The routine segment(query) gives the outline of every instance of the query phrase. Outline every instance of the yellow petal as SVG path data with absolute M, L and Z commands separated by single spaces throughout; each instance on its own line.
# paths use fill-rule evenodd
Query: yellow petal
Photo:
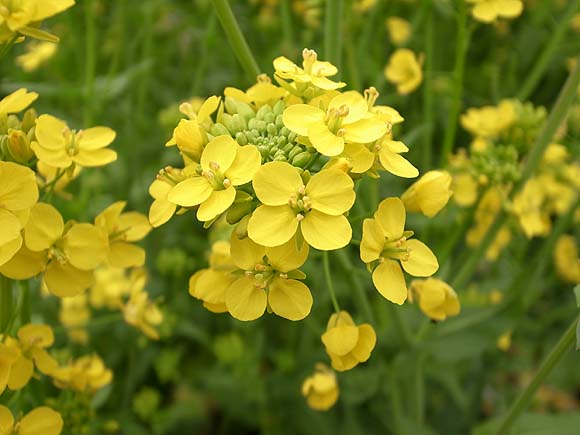
M 239 240 L 234 231 L 231 236 L 230 247 L 230 251 L 234 264 L 242 270 L 254 270 L 255 265 L 262 262 L 266 251 L 264 247 L 254 242 L 248 237 Z
M 18 435 L 60 435 L 63 428 L 63 419 L 59 413 L 47 407 L 39 407 L 27 414 L 20 422 Z
M 37 142 L 32 142 L 31 147 L 38 159 L 45 164 L 58 168 L 67 168 L 71 165 L 73 161 L 71 157 L 67 154 L 66 149 L 63 144 L 62 148 L 51 149 L 47 148 L 43 146 Z
M 31 169 L 11 162 L 6 162 L 0 161 L 0 203 L 2 207 L 11 211 L 18 211 L 28 209 L 34 205 L 38 200 L 39 194 L 35 174 Z
M 252 180 L 256 172 L 260 168 L 261 162 L 261 155 L 257 147 L 248 144 L 247 146 L 239 147 L 237 152 L 236 157 L 231 166 L 225 173 L 226 176 L 234 186 L 238 186 L 247 183 Z
M 237 280 L 228 287 L 225 300 L 228 310 L 233 317 L 239 320 L 246 321 L 254 320 L 262 316 L 266 308 L 267 302 L 267 297 L 266 292 L 262 289 L 254 286 L 255 280 L 251 277 L 242 277 Z
M 248 236 L 255 242 L 263 246 L 270 247 L 278 246 L 290 240 L 295 233 L 298 227 L 298 222 L 294 212 L 288 205 L 272 206 L 262 205 L 255 210 L 249 220 L 248 225 Z
M 288 242 L 276 247 L 267 248 L 265 252 L 268 258 L 268 263 L 278 271 L 286 273 L 297 269 L 303 265 L 308 257 L 309 251 L 309 245 L 306 243 L 302 243 L 302 246 L 298 251 L 297 246 L 297 242 L 295 236 L 288 241 Z
M 423 243 L 416 239 L 412 239 L 406 242 L 407 247 L 410 248 L 410 253 L 408 261 L 402 261 L 401 263 L 406 272 L 413 276 L 421 277 L 425 277 L 433 275 L 437 271 L 439 267 L 437 259 L 431 250 Z
M 213 191 L 213 190 L 207 179 L 203 177 L 191 177 L 182 181 L 169 190 L 167 197 L 168 200 L 173 203 L 185 207 L 189 207 L 200 204 L 209 198 Z
M 358 327 L 354 326 L 341 325 L 341 326 L 334 327 L 329 329 L 322 335 L 321 339 L 325 346 L 328 353 L 340 356 L 346 355 L 354 349 L 359 339 L 359 331 Z
M 39 371 L 47 375 L 52 374 L 58 367 L 58 363 L 53 357 L 49 355 L 47 351 L 38 347 L 34 347 L 32 350 L 32 354 L 35 364 Z
M 33 251 L 42 251 L 47 249 L 60 239 L 64 230 L 64 223 L 62 217 L 58 211 L 51 205 L 43 203 L 38 203 L 32 208 L 28 222 L 25 228 L 25 241 L 28 248 Z
M 94 150 L 104 148 L 114 141 L 116 135 L 115 131 L 107 127 L 94 127 L 78 132 L 77 135 L 77 144 L 80 149 L 89 150 Z
M 12 213 L 6 209 L 0 208 L 0 246 L 7 244 L 14 241 L 16 239 L 21 239 L 20 232 L 22 228 L 19 219 Z M 14 253 L 19 249 L 18 245 L 13 253 Z M 7 261 L 10 257 L 5 260 Z
M 309 289 L 306 285 L 299 281 L 291 279 L 274 278 L 269 286 L 268 301 L 269 305 L 274 313 L 286 319 L 295 321 L 304 319 L 310 312 L 313 302 L 312 296 Z
M 419 175 L 419 171 L 412 164 L 399 154 L 392 152 L 383 146 L 379 152 L 379 159 L 383 167 L 389 172 L 394 175 L 405 178 L 414 178 Z
M 94 276 L 92 271 L 84 271 L 67 264 L 62 265 L 57 261 L 52 261 L 48 266 L 45 273 L 44 278 L 48 290 L 53 294 L 59 297 L 71 297 L 81 293 L 91 286 L 94 282 Z
M 35 345 L 42 348 L 52 346 L 54 342 L 54 335 L 52 329 L 48 325 L 40 324 L 28 324 L 19 328 L 17 335 L 20 341 L 27 346 Z
M 210 269 L 205 269 L 193 284 L 192 292 L 190 292 L 193 296 L 210 304 L 221 304 L 225 303 L 225 294 L 228 287 L 234 282 L 235 278 L 227 271 L 221 271 Z
M 71 7 L 75 4 L 74 0 L 45 0 L 37 4 L 37 7 L 35 8 L 33 17 L 31 17 L 31 21 L 40 21 L 44 19 L 55 15 Z
M 343 120 L 343 124 L 350 124 L 359 120 L 368 113 L 368 104 L 362 95 L 356 91 L 347 91 L 336 96 L 329 102 L 328 109 L 338 109 L 342 106 L 346 106 L 348 109 L 348 115 Z
M 312 204 L 312 208 L 326 214 L 337 216 L 343 214 L 351 208 L 355 200 L 354 184 L 351 178 L 347 174 L 342 171 L 333 169 L 323 170 L 311 177 L 306 187 L 306 193 L 310 198 Z
M 148 217 L 151 224 L 154 228 L 158 227 L 169 221 L 174 214 L 177 208 L 175 204 L 166 200 L 155 200 L 152 204 L 149 211 Z
M 90 224 L 83 223 L 74 225 L 68 230 L 63 239 L 63 249 L 70 263 L 75 267 L 82 270 L 93 270 L 105 261 L 107 254 L 107 240 L 103 231 L 95 226 Z
M 260 167 L 255 174 L 253 180 L 252 184 L 258 198 L 263 204 L 270 206 L 279 206 L 288 204 L 291 195 L 296 195 L 300 187 L 304 185 L 297 169 L 286 162 L 270 162 Z
M 35 135 L 38 142 L 43 148 L 52 149 L 64 149 L 66 144 L 65 138 L 63 134 L 68 128 L 65 122 L 50 115 L 43 114 L 38 117 L 36 121 Z
M 371 353 L 375 346 L 376 342 L 376 334 L 374 330 L 371 325 L 367 324 L 363 324 L 358 327 L 359 331 L 359 338 L 357 343 L 355 347 L 351 352 L 354 357 L 360 362 L 366 362 L 370 357 Z
M 388 131 L 388 124 L 378 117 L 362 119 L 354 123 L 342 126 L 342 130 L 344 131 L 344 140 L 349 142 L 366 143 L 374 142 L 384 136 Z
M 45 251 L 39 252 L 30 251 L 23 243 L 19 251 L 14 254 L 8 262 L 0 266 L 0 273 L 8 278 L 16 280 L 22 280 L 29 279 L 39 274 L 44 268 L 47 262 Z M 0 246 L 0 258 L 2 257 L 3 249 L 8 245 Z
M 152 229 L 147 218 L 143 214 L 136 212 L 128 212 L 122 214 L 119 218 L 119 227 L 123 230 L 127 241 L 132 242 L 142 240 Z
M 404 231 L 406 216 L 405 209 L 403 203 L 399 198 L 391 197 L 392 198 L 387 198 L 380 203 L 378 208 L 374 215 L 375 218 L 382 228 L 386 237 L 387 237 L 391 240 L 401 238 Z
M 34 366 L 32 361 L 23 356 L 21 356 L 12 364 L 10 374 L 8 381 L 8 387 L 12 390 L 18 390 L 24 387 L 28 383 L 32 376 L 34 371 Z
M 115 151 L 108 149 L 100 149 L 90 150 L 80 149 L 78 153 L 71 158 L 74 162 L 83 167 L 94 167 L 103 166 L 109 164 L 117 159 L 117 154 Z
M 331 132 L 323 121 L 316 122 L 309 125 L 307 133 L 312 144 L 317 151 L 326 156 L 336 156 L 342 153 L 344 149 L 344 138 L 336 135 Z
M 13 415 L 9 409 L 3 405 L 0 405 L 0 434 L 5 435 L 12 434 L 13 431 L 14 421 Z M 1 389 L 0 392 L 1 395 Z
M 366 218 L 363 223 L 362 236 L 360 247 L 360 257 L 363 262 L 369 263 L 380 258 L 380 256 L 385 244 L 385 236 L 383 230 L 378 222 L 374 219 Z
M 223 135 L 216 137 L 209 142 L 204 149 L 201 158 L 201 165 L 204 171 L 210 170 L 215 171 L 214 167 L 217 163 L 218 171 L 225 172 L 230 168 L 236 157 L 239 146 L 230 136 Z
M 23 240 L 19 232 L 16 237 L 16 238 L 1 245 L 0 246 L 0 273 L 4 274 L 3 270 L 5 265 L 9 263 L 15 256 L 21 248 L 23 244 Z
M 374 163 L 375 157 L 374 153 L 369 150 L 365 145 L 361 144 L 350 143 L 345 145 L 343 155 L 347 158 L 352 166 L 351 171 L 352 173 L 359 174 L 364 173 L 370 169 Z
M 210 195 L 200 206 L 197 212 L 197 219 L 203 222 L 210 221 L 212 220 L 224 212 L 234 203 L 236 193 L 235 187 L 231 186 L 224 190 L 213 190 Z
M 146 254 L 144 249 L 138 246 L 124 242 L 116 242 L 109 245 L 108 261 L 111 266 L 120 268 L 139 267 L 144 266 Z
M 303 104 L 295 104 L 286 108 L 283 114 L 283 122 L 286 127 L 299 135 L 304 136 L 309 135 L 308 128 L 312 123 L 323 123 L 325 117 L 325 113 L 321 109 L 311 106 Z
M 306 213 L 306 217 L 301 221 L 301 227 L 304 238 L 309 245 L 320 250 L 332 250 L 339 249 L 347 245 L 350 241 L 352 237 L 352 229 L 346 217 L 342 215 L 336 216 L 331 216 L 315 210 Z
M 375 269 L 372 275 L 373 282 L 380 294 L 388 300 L 399 305 L 403 304 L 407 298 L 407 289 L 404 276 L 400 266 L 397 261 L 387 259 Z
M 501 3 L 501 7 L 499 11 L 499 15 L 506 18 L 514 18 L 521 15 L 523 8 L 523 4 L 521 0 L 505 0 Z
M 3 98 L 0 102 L 0 113 L 6 113 L 4 114 L 15 113 L 20 112 L 25 109 L 33 102 L 38 98 L 38 94 L 35 92 L 28 92 L 26 88 L 21 88 Z

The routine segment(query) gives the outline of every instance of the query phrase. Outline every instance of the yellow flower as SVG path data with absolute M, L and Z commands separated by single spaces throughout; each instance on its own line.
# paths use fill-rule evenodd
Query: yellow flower
M 134 282 L 132 277 L 128 275 L 124 269 L 107 266 L 97 268 L 94 272 L 94 285 L 90 288 L 89 299 L 91 306 L 98 309 L 105 307 L 112 310 L 117 309 L 122 306 L 123 299 L 130 294 L 132 282 Z M 131 273 L 139 273 L 137 270 Z
M 117 156 L 116 152 L 106 148 L 115 138 L 116 134 L 112 129 L 105 127 L 95 127 L 84 130 L 75 131 L 70 129 L 65 122 L 50 115 L 42 115 L 37 118 L 35 132 L 36 142 L 32 142 L 31 147 L 40 161 L 52 166 L 65 169 L 74 164 L 84 167 L 93 167 L 106 165 L 116 160 Z
M 275 71 L 275 76 L 282 79 L 293 80 L 298 85 L 312 85 L 323 90 L 331 90 L 344 87 L 346 83 L 333 81 L 327 78 L 338 73 L 337 68 L 329 62 L 317 60 L 317 53 L 313 50 L 305 48 L 302 53 L 303 59 L 303 68 L 301 68 L 285 57 L 281 56 L 275 59 L 273 63 Z
M 516 113 L 512 102 L 508 100 L 502 100 L 498 106 L 485 106 L 478 108 L 469 108 L 466 113 L 461 115 L 461 125 L 475 137 L 486 139 L 493 139 L 506 130 L 516 121 Z
M 324 170 L 312 176 L 305 186 L 297 168 L 285 162 L 271 162 L 262 166 L 255 174 L 253 184 L 257 197 L 262 203 L 251 216 L 248 225 L 248 235 L 255 242 L 261 245 L 271 247 L 282 245 L 292 238 L 299 229 L 308 244 L 317 249 L 330 250 L 342 248 L 348 244 L 352 236 L 352 230 L 347 219 L 343 214 L 351 208 L 355 199 L 354 184 L 351 178 L 343 172 L 335 169 Z
M 139 329 L 149 338 L 155 340 L 159 340 L 159 334 L 155 328 L 161 324 L 163 320 L 163 314 L 156 304 L 150 300 L 148 294 L 144 289 L 147 278 L 144 270 L 140 270 L 139 273 L 134 274 L 130 297 L 126 304 L 122 308 L 125 320 L 129 324 L 134 326 Z
M 580 284 L 580 259 L 577 240 L 571 235 L 561 235 L 557 241 L 553 252 L 555 267 L 558 275 L 566 281 L 575 284 Z
M 512 19 L 518 17 L 523 12 L 523 4 L 522 0 L 467 0 L 468 3 L 473 3 L 472 16 L 478 21 L 485 23 L 490 23 L 500 18 Z
M 38 94 L 35 92 L 28 92 L 26 88 L 21 88 L 0 100 L 0 114 L 18 113 L 24 110 L 38 98 Z
M 54 56 L 57 50 L 57 44 L 46 41 L 41 41 L 39 42 L 32 42 L 27 44 L 25 53 L 16 57 L 15 62 L 26 72 L 32 72 L 36 70 Z
M 411 27 L 410 23 L 406 20 L 400 17 L 393 16 L 386 19 L 386 23 L 389 36 L 391 40 L 394 44 L 398 46 L 403 45 L 407 42 L 411 34 Z
M 406 49 L 397 49 L 391 56 L 384 72 L 386 79 L 397 86 L 397 92 L 402 95 L 409 94 L 419 87 L 422 81 L 422 68 L 421 63 L 413 51 Z
M 355 91 L 350 91 L 338 95 L 330 100 L 326 111 L 314 106 L 303 104 L 297 104 L 287 107 L 283 114 L 283 122 L 287 128 L 301 136 L 307 136 L 314 148 L 322 154 L 328 156 L 336 156 L 343 152 L 345 143 L 369 143 L 377 140 L 386 134 L 390 126 L 378 116 L 369 111 L 367 102 L 361 94 Z
M 498 348 L 499 349 L 505 352 L 509 351 L 511 347 L 512 341 L 512 331 L 508 330 L 498 337 L 496 344 Z
M 407 240 L 413 235 L 412 231 L 404 231 L 406 217 L 403 202 L 398 198 L 387 198 L 381 202 L 373 218 L 367 219 L 363 222 L 363 231 L 360 252 L 361 259 L 371 270 L 375 262 L 379 262 L 372 272 L 372 277 L 374 285 L 383 296 L 390 301 L 400 305 L 404 303 L 408 294 L 404 276 L 401 267 L 412 276 L 423 277 L 431 276 L 437 271 L 439 266 L 436 258 L 432 251 L 423 243 L 415 239 Z
M 0 435 L 60 435 L 62 431 L 64 423 L 60 414 L 48 407 L 40 407 L 36 408 L 24 416 L 16 424 L 11 411 L 6 407 L 0 404 Z
M 26 246 L 18 252 L 12 260 L 1 268 L 2 273 L 14 279 L 29 279 L 44 270 L 44 280 L 51 293 L 61 297 L 69 297 L 80 293 L 91 285 L 94 279 L 93 272 L 106 258 L 107 252 L 107 242 L 106 237 L 102 230 L 90 224 L 67 223 L 66 227 L 60 214 L 53 206 L 43 203 L 38 203 L 31 210 L 29 219 L 24 231 L 24 238 Z
M 150 208 L 148 217 L 151 224 L 154 228 L 162 225 L 171 219 L 177 209 L 177 205 L 167 199 L 168 194 L 173 186 L 166 180 L 160 179 L 155 179 L 149 188 L 149 193 L 154 199 L 154 200 Z
M 252 106 L 256 110 L 266 104 L 273 106 L 278 101 L 282 99 L 287 95 L 287 91 L 279 87 L 272 84 L 270 78 L 265 74 L 260 74 L 257 78 L 257 83 L 249 88 L 246 92 L 240 90 L 232 87 L 225 88 L 224 93 L 224 97 L 229 97 Z
M 454 290 L 448 284 L 441 280 L 432 277 L 424 280 L 415 280 L 411 282 L 409 298 L 418 301 L 419 307 L 424 314 L 433 320 L 442 321 L 448 317 L 457 315 L 460 311 L 460 305 L 458 297 Z
M 233 204 L 236 194 L 235 186 L 239 186 L 251 181 L 261 162 L 261 154 L 255 146 L 251 145 L 241 147 L 229 136 L 224 135 L 215 138 L 209 142 L 203 151 L 200 163 L 193 174 L 170 189 L 166 198 L 173 203 L 185 207 L 199 206 L 196 217 L 203 222 L 211 221 L 227 210 Z
M 66 327 L 68 336 L 72 342 L 84 345 L 88 344 L 88 333 L 85 327 L 91 316 L 91 312 L 88 303 L 88 298 L 86 294 L 80 294 L 73 297 L 61 299 L 61 304 L 59 312 L 59 320 L 62 325 Z
M 7 262 L 18 252 L 22 245 L 22 240 L 21 231 L 24 227 L 28 219 L 31 207 L 37 202 L 39 194 L 34 172 L 28 168 L 11 162 L 6 162 L 0 161 L 0 267 Z
M 359 364 L 368 360 L 376 343 L 376 335 L 374 330 L 370 324 L 362 324 L 357 326 L 353 321 L 350 315 L 345 311 L 341 311 L 338 313 L 334 313 L 330 318 L 328 322 L 326 331 L 322 336 L 322 341 L 331 360 L 332 366 L 336 371 L 344 371 L 352 369 Z
M 130 243 L 142 240 L 151 231 L 151 226 L 145 216 L 136 212 L 122 212 L 126 205 L 125 201 L 119 201 L 110 206 L 96 217 L 95 224 L 97 227 L 102 228 L 107 235 L 109 244 L 108 257 L 108 261 L 111 266 L 120 268 L 137 267 L 143 266 L 145 262 L 145 249 Z
M 379 162 L 384 169 L 394 175 L 405 178 L 414 178 L 419 175 L 419 171 L 411 163 L 401 156 L 401 153 L 406 153 L 410 149 L 402 142 L 393 140 L 386 137 L 381 141 L 377 142 L 375 146 L 375 150 L 378 156 Z
M 113 375 L 112 371 L 106 367 L 101 359 L 98 355 L 91 355 L 82 357 L 70 362 L 68 365 L 57 368 L 51 375 L 55 384 L 58 388 L 76 391 L 83 393 L 93 394 L 98 390 L 109 384 L 112 381 Z
M 302 395 L 306 398 L 308 406 L 314 410 L 325 411 L 331 408 L 337 402 L 339 395 L 339 389 L 335 373 L 324 364 L 320 363 L 316 365 L 315 373 L 311 376 L 305 379 L 302 385 Z
M 545 210 L 545 202 L 546 196 L 544 190 L 544 185 L 541 178 L 532 178 L 526 182 L 524 187 L 515 197 L 513 201 L 511 211 L 517 216 L 519 223 L 525 234 L 528 238 L 535 236 L 544 236 L 548 235 L 551 229 L 551 222 L 549 214 Z
M 280 246 L 266 248 L 253 242 L 249 238 L 239 239 L 233 233 L 231 241 L 231 252 L 233 261 L 242 274 L 225 290 L 225 303 L 231 315 L 239 320 L 245 321 L 254 320 L 262 316 L 267 306 L 273 313 L 290 320 L 300 320 L 306 317 L 310 312 L 313 301 L 309 288 L 297 279 L 304 279 L 305 275 L 297 269 L 304 264 L 308 256 L 309 249 L 307 244 L 303 244 L 302 249 L 297 249 L 296 240 L 292 239 Z
M 0 395 L 7 386 L 11 390 L 20 390 L 27 384 L 33 375 L 35 366 L 41 372 L 49 376 L 57 367 L 57 362 L 48 353 L 45 349 L 51 346 L 54 342 L 54 337 L 52 329 L 48 325 L 34 324 L 28 324 L 21 327 L 17 334 L 18 340 L 11 337 L 6 337 L 3 343 L 0 342 Z
M 237 278 L 232 274 L 237 268 L 232 259 L 230 253 L 230 243 L 226 241 L 216 241 L 212 246 L 209 261 L 210 267 L 198 271 L 190 277 L 189 284 L 189 294 L 195 298 L 202 300 L 205 308 L 215 313 L 223 313 L 228 311 L 225 300 L 226 290 Z
M 407 212 L 420 212 L 430 218 L 434 217 L 447 203 L 453 193 L 450 188 L 452 179 L 450 174 L 446 171 L 429 171 L 407 189 L 401 197 Z

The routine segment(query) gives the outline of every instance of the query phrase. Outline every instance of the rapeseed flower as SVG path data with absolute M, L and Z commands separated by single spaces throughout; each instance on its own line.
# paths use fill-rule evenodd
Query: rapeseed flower
M 273 106 L 278 101 L 284 98 L 288 93 L 287 91 L 280 87 L 273 85 L 270 78 L 265 74 L 260 74 L 257 78 L 257 83 L 249 88 L 245 92 L 232 87 L 225 88 L 224 93 L 224 97 L 229 97 L 249 105 L 256 110 L 267 104 Z
M 64 423 L 60 414 L 49 407 L 40 407 L 36 408 L 21 418 L 16 423 L 11 411 L 6 407 L 0 404 L 0 434 L 5 435 L 60 435 L 62 431 Z
M 386 79 L 397 86 L 397 92 L 402 95 L 406 95 L 412 92 L 420 86 L 423 77 L 421 61 L 414 52 L 408 49 L 397 49 L 391 56 L 384 72 Z
M 478 21 L 485 23 L 490 23 L 495 21 L 499 18 L 513 19 L 521 15 L 523 8 L 523 4 L 522 0 L 465 0 L 469 3 L 472 3 L 474 6 L 471 12 L 473 17 Z
M 363 223 L 363 231 L 360 252 L 361 259 L 372 272 L 373 283 L 382 296 L 394 303 L 401 305 L 407 298 L 408 292 L 401 266 L 410 275 L 418 277 L 427 277 L 432 275 L 437 271 L 439 266 L 436 258 L 432 251 L 423 243 L 415 239 L 411 239 L 413 232 L 404 230 L 406 217 L 403 202 L 398 198 L 387 198 L 381 202 L 373 218 L 365 219 Z
M 156 328 L 163 322 L 163 315 L 161 311 L 155 303 L 149 299 L 149 294 L 144 290 L 147 278 L 145 271 L 142 270 L 132 276 L 133 280 L 129 299 L 122 307 L 123 314 L 126 322 L 142 331 L 150 339 L 155 340 L 159 340 L 159 334 Z
M 325 250 L 338 249 L 347 245 L 352 235 L 350 224 L 343 214 L 351 208 L 355 200 L 354 183 L 348 175 L 337 169 L 324 170 L 314 175 L 305 184 L 298 169 L 285 162 L 271 162 L 262 166 L 256 173 L 252 183 L 257 197 L 262 204 L 253 213 L 248 222 L 248 236 L 255 242 L 263 246 L 272 247 L 284 244 L 299 231 L 307 243 L 316 249 Z
M 37 41 L 27 44 L 25 53 L 16 57 L 15 62 L 26 72 L 32 72 L 38 69 L 42 65 L 52 58 L 56 52 L 58 47 L 56 43 L 45 41 Z
M 58 388 L 71 390 L 92 395 L 98 390 L 109 384 L 113 378 L 113 374 L 111 370 L 107 368 L 102 360 L 97 354 L 84 356 L 72 361 L 64 366 L 58 367 L 51 375 L 55 384 Z
M 376 334 L 371 325 L 366 323 L 357 326 L 347 311 L 341 311 L 332 315 L 328 321 L 326 331 L 322 336 L 322 341 L 331 360 L 332 367 L 338 371 L 344 371 L 352 369 L 359 364 L 368 360 L 376 343 Z
M 344 87 L 347 83 L 331 81 L 328 77 L 338 74 L 338 69 L 329 62 L 323 61 L 319 61 L 317 53 L 313 50 L 305 48 L 302 53 L 303 59 L 303 68 L 298 67 L 295 63 L 283 56 L 276 58 L 273 63 L 275 71 L 275 77 L 287 80 L 292 80 L 298 85 L 310 85 L 323 90 L 332 90 Z
M 460 311 L 460 303 L 457 295 L 453 289 L 448 284 L 441 280 L 431 277 L 424 280 L 415 280 L 411 282 L 409 296 L 410 300 L 417 301 L 420 309 L 423 313 L 431 319 L 437 321 L 443 321 L 448 317 L 457 315 Z
M 0 115 L 14 113 L 18 113 L 24 110 L 38 98 L 38 94 L 35 92 L 28 92 L 26 88 L 20 88 L 7 96 L 0 100 Z
M 306 378 L 302 385 L 302 395 L 306 398 L 308 406 L 314 410 L 325 411 L 331 408 L 337 402 L 339 395 L 339 389 L 335 373 L 324 364 L 320 363 L 316 365 L 315 372 L 312 376 Z
M 84 345 L 88 344 L 88 332 L 85 327 L 91 316 L 91 311 L 88 302 L 88 298 L 87 294 L 80 294 L 73 297 L 66 298 L 62 298 L 60 302 L 61 304 L 59 312 L 59 320 L 62 325 L 66 327 L 68 337 L 72 342 Z
M 509 128 L 516 120 L 516 113 L 513 103 L 509 100 L 503 100 L 496 106 L 485 106 L 477 108 L 469 108 L 466 113 L 462 114 L 460 118 L 461 125 L 476 138 L 490 139 L 494 139 Z
M 167 199 L 169 192 L 174 185 L 170 183 L 166 180 L 158 177 L 149 187 L 149 193 L 153 198 L 154 200 L 150 207 L 148 217 L 149 221 L 154 228 L 158 227 L 170 220 L 177 210 L 177 205 Z
M 404 45 L 409 39 L 411 35 L 411 27 L 410 23 L 406 20 L 400 17 L 393 16 L 386 19 L 386 24 L 390 39 L 392 43 L 398 46 Z
M 577 240 L 574 236 L 565 234 L 557 239 L 553 254 L 553 257 L 556 270 L 559 276 L 567 282 L 574 284 L 580 284 L 580 258 Z
M 447 203 L 453 193 L 450 187 L 452 179 L 451 175 L 446 171 L 429 171 L 407 189 L 401 197 L 407 212 L 420 212 L 430 218 L 434 217 Z

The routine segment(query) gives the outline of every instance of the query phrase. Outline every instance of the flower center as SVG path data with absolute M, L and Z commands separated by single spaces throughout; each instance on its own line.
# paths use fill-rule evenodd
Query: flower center
M 381 254 L 381 258 L 386 259 L 391 259 L 403 261 L 408 261 L 411 251 L 411 249 L 406 245 L 407 238 L 404 236 L 397 240 L 387 241 L 386 240 L 383 250 Z
M 332 133 L 336 135 L 341 136 L 341 129 L 342 123 L 344 119 L 349 113 L 349 109 L 347 105 L 342 105 L 337 108 L 331 108 L 327 110 L 325 121 L 329 129 Z
M 298 190 L 296 194 L 292 194 L 289 199 L 288 203 L 296 215 L 296 219 L 299 221 L 303 220 L 306 214 L 311 210 L 312 206 L 312 202 L 310 197 L 306 194 L 305 187 L 301 186 Z
M 79 150 L 78 144 L 78 140 L 82 135 L 82 131 L 77 132 L 73 131 L 68 128 L 63 129 L 63 134 L 66 140 L 66 144 L 65 148 L 68 156 L 74 156 L 78 154 Z
M 205 177 L 214 190 L 224 190 L 231 186 L 231 182 L 220 169 L 220 164 L 214 161 L 209 162 L 209 170 L 201 170 L 201 176 Z
M 303 65 L 305 73 L 309 75 L 311 74 L 313 65 L 317 60 L 317 53 L 313 50 L 308 49 L 304 49 L 302 54 L 303 56 Z

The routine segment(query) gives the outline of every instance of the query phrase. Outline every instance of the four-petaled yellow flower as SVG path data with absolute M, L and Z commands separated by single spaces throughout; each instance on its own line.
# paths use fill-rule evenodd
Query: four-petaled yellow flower
M 398 49 L 392 54 L 384 71 L 385 76 L 387 80 L 393 83 L 397 86 L 397 92 L 402 95 L 409 94 L 419 87 L 423 78 L 421 62 L 417 57 L 414 52 L 408 49 Z
M 335 156 L 342 153 L 346 143 L 371 143 L 384 136 L 389 130 L 389 125 L 377 115 L 369 111 L 367 102 L 361 94 L 355 91 L 349 91 L 333 97 L 328 104 L 326 111 L 314 106 L 303 104 L 290 105 L 283 113 L 283 121 L 285 126 L 299 135 L 306 136 L 317 151 L 326 156 Z
M 329 62 L 317 60 L 317 53 L 313 50 L 305 48 L 302 53 L 303 57 L 303 68 L 298 67 L 295 63 L 283 56 L 276 58 L 273 63 L 276 77 L 288 80 L 292 80 L 298 84 L 310 84 L 318 88 L 325 90 L 332 90 L 344 87 L 347 83 L 331 81 L 328 77 L 338 74 L 338 69 Z
M 412 276 L 421 277 L 427 277 L 433 275 L 439 268 L 437 259 L 431 250 L 423 243 L 415 239 L 408 239 L 413 236 L 413 231 L 405 231 L 406 214 L 403 202 L 398 198 L 387 198 L 381 202 L 373 218 L 366 219 L 363 223 L 363 233 L 360 248 L 360 258 L 370 269 L 374 267 L 372 274 L 373 283 L 380 293 L 388 300 L 400 305 L 404 303 L 408 295 L 406 283 L 401 267 Z M 378 263 L 375 268 L 374 263 Z
M 478 21 L 485 23 L 490 23 L 500 18 L 512 19 L 518 17 L 523 12 L 523 4 L 522 0 L 465 0 L 469 3 L 473 3 L 472 16 Z
M 109 384 L 113 378 L 113 374 L 111 370 L 107 368 L 101 358 L 95 355 L 81 357 L 71 362 L 65 366 L 60 367 L 51 374 L 57 387 L 63 389 L 67 389 L 84 393 L 93 394 L 98 390 Z
M 424 280 L 415 280 L 411 282 L 409 296 L 409 300 L 417 300 L 420 310 L 427 316 L 433 320 L 438 321 L 443 321 L 448 317 L 457 315 L 460 311 L 460 303 L 457 295 L 453 288 L 443 281 L 435 278 L 430 277 Z
M 335 373 L 324 364 L 320 363 L 316 365 L 315 372 L 312 376 L 306 378 L 302 385 L 302 395 L 306 398 L 308 406 L 314 410 L 325 411 L 331 408 L 337 402 L 339 395 L 339 389 Z
M 368 360 L 376 343 L 376 333 L 370 324 L 366 324 L 356 325 L 349 314 L 345 310 L 338 313 L 334 313 L 330 318 L 328 322 L 326 331 L 322 336 L 322 341 L 331 360 L 332 367 L 338 371 L 344 371 L 352 369 L 359 364 Z
M 351 208 L 355 200 L 354 183 L 348 175 L 337 169 L 324 170 L 311 177 L 305 185 L 298 169 L 285 162 L 271 162 L 262 166 L 256 173 L 253 180 L 253 186 L 257 196 L 262 204 L 253 213 L 248 222 L 248 235 L 255 242 L 266 247 L 274 247 L 286 243 L 299 231 L 310 246 L 322 250 L 332 250 L 341 248 L 347 245 L 351 239 L 352 231 L 350 224 L 343 214 Z
M 64 425 L 63 419 L 59 413 L 48 407 L 40 407 L 36 408 L 24 416 L 16 423 L 10 410 L 3 405 L 0 405 L 0 434 L 5 435 L 60 435 Z
M 452 177 L 447 171 L 429 171 L 407 189 L 401 197 L 407 212 L 420 212 L 430 218 L 434 217 L 440 210 L 444 208 L 453 192 L 450 188 Z
M 215 138 L 207 144 L 202 154 L 200 163 L 195 170 L 192 176 L 176 184 L 168 193 L 167 198 L 170 202 L 185 207 L 199 206 L 197 217 L 201 222 L 211 221 L 227 210 L 233 204 L 236 194 L 235 186 L 239 186 L 251 181 L 261 162 L 261 154 L 255 146 L 249 145 L 241 147 L 229 136 L 222 135 Z

